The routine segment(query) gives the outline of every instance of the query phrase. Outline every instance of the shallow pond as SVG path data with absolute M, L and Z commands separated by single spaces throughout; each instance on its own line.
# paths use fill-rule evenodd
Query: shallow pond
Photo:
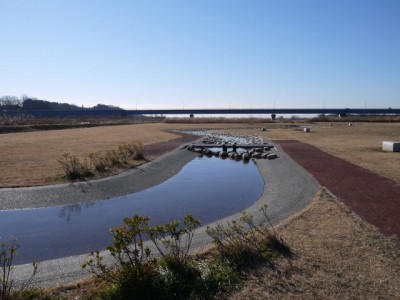
M 86 253 L 95 250 L 103 250 L 112 240 L 109 228 L 116 225 L 121 225 L 123 217 L 132 216 L 138 214 L 149 216 L 152 224 L 161 224 L 172 220 L 183 219 L 184 215 L 191 214 L 200 219 L 203 225 L 240 211 L 252 205 L 260 196 L 263 190 L 263 180 L 255 164 L 251 162 L 246 164 L 241 161 L 223 160 L 213 157 L 198 157 L 186 165 L 178 174 L 161 184 L 147 190 L 137 193 L 112 199 L 87 203 L 36 209 L 0 211 L 0 242 L 9 242 L 14 235 L 21 245 L 15 262 L 18 264 L 51 259 Z

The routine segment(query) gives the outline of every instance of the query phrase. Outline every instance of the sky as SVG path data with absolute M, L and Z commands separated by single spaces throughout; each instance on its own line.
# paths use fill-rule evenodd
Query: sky
M 89 106 L 99 103 L 119 106 L 126 109 L 171 108 L 372 108 L 400 108 L 400 0 L 302 0 L 264 0 L 260 1 L 214 0 L 105 1 L 101 0 L 0 0 L 0 95 L 29 96 L 47 100 Z

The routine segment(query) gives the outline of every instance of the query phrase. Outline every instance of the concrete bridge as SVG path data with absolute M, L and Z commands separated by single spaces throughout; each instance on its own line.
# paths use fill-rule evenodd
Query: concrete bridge
M 128 110 L 76 110 L 54 111 L 44 110 L 26 111 L 22 110 L 14 111 L 0 111 L 0 114 L 3 114 L 11 116 L 24 115 L 29 115 L 37 117 L 58 117 L 81 116 L 124 116 L 147 115 L 184 115 L 188 116 L 203 115 L 239 115 L 241 114 L 246 115 L 253 114 L 257 115 L 268 114 L 273 118 L 277 115 L 285 115 L 289 114 L 294 115 L 304 115 L 333 114 L 343 116 L 354 114 L 359 115 L 400 114 L 400 108 L 327 108 L 283 108 L 279 109 L 273 108 L 232 109 L 189 109 L 150 109 Z

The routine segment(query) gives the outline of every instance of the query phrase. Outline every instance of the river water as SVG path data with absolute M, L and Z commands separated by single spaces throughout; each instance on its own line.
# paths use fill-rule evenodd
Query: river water
M 191 214 L 200 219 L 203 225 L 233 214 L 250 206 L 260 197 L 264 185 L 263 180 L 254 162 L 245 163 L 228 159 L 224 160 L 213 157 L 198 157 L 186 165 L 178 174 L 159 185 L 138 193 L 112 199 L 86 203 L 35 209 L 0 211 L 0 242 L 10 242 L 12 237 L 16 237 L 21 247 L 15 260 L 16 264 L 52 259 L 81 254 L 97 250 L 103 250 L 113 240 L 108 228 L 122 224 L 122 219 L 137 214 L 149 216 L 152 224 L 160 224 L 174 220 L 182 220 L 186 214 Z

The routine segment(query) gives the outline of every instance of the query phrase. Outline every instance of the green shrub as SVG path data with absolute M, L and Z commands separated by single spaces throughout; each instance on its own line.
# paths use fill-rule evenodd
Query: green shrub
M 201 280 L 201 273 L 198 268 L 197 263 L 188 257 L 195 230 L 200 226 L 201 222 L 192 215 L 185 216 L 183 225 L 178 221 L 174 221 L 161 225 L 147 228 L 147 233 L 153 243 L 159 252 L 162 258 L 159 262 L 160 270 L 163 276 L 164 293 L 176 298 L 185 298 L 193 293 Z
M 124 218 L 124 225 L 118 227 L 114 227 L 110 230 L 113 236 L 113 243 L 106 248 L 110 251 L 111 256 L 115 259 L 117 268 L 124 272 L 127 271 L 139 275 L 141 274 L 141 270 L 147 265 L 151 265 L 153 263 L 150 259 L 151 252 L 148 247 L 144 247 L 143 241 L 145 229 L 148 227 L 149 218 L 136 215 L 133 218 Z M 118 274 L 111 268 L 106 265 L 102 262 L 103 258 L 98 251 L 91 253 L 92 258 L 82 266 L 83 268 L 87 268 L 98 277 L 104 280 L 115 283 L 121 279 L 117 277 Z
M 87 269 L 101 279 L 105 280 L 111 284 L 102 294 L 102 298 L 117 299 L 130 299 L 131 295 L 135 295 L 139 299 L 146 299 L 154 297 L 163 299 L 174 295 L 188 295 L 195 289 L 196 283 L 201 277 L 195 263 L 187 258 L 194 232 L 201 223 L 191 215 L 185 216 L 184 227 L 177 221 L 152 227 L 147 226 L 150 218 L 136 215 L 131 218 L 125 218 L 122 226 L 112 228 L 113 244 L 107 247 L 116 263 L 114 267 L 110 267 L 103 263 L 103 258 L 98 251 L 92 253 L 90 258 L 82 267 Z M 146 237 L 151 239 L 159 251 L 162 258 L 158 261 L 151 257 L 151 252 L 149 248 L 144 246 L 143 242 Z
M 195 231 L 202 223 L 192 215 L 187 215 L 184 219 L 184 226 L 180 226 L 180 221 L 174 221 L 161 225 L 147 228 L 147 233 L 161 255 L 166 261 L 173 261 L 177 263 L 181 263 L 185 261 L 189 252 Z
M 190 215 L 186 216 L 183 223 L 174 221 L 161 225 L 149 226 L 149 218 L 138 215 L 129 218 L 125 218 L 122 226 L 112 228 L 113 244 L 107 247 L 116 262 L 115 267 L 109 267 L 103 263 L 103 257 L 97 252 L 92 252 L 92 258 L 82 266 L 109 283 L 106 288 L 101 290 L 97 296 L 101 299 L 132 299 L 133 295 L 138 299 L 210 299 L 218 297 L 223 293 L 230 292 L 241 284 L 249 270 L 257 266 L 261 263 L 269 262 L 278 255 L 280 250 L 291 251 L 278 236 L 273 228 L 269 229 L 267 225 L 272 225 L 266 213 L 266 205 L 260 209 L 267 222 L 256 224 L 252 215 L 244 213 L 238 221 L 229 222 L 224 226 L 220 223 L 214 228 L 207 227 L 207 232 L 212 238 L 217 247 L 217 252 L 209 259 L 201 261 L 195 259 L 189 254 L 195 230 L 200 226 L 200 221 Z M 145 247 L 143 242 L 147 237 L 152 241 L 159 253 L 159 259 L 154 258 L 149 248 Z
M 158 286 L 159 278 L 155 260 L 150 258 L 151 252 L 149 248 L 144 246 L 143 242 L 145 232 L 148 226 L 149 218 L 136 215 L 133 218 L 124 218 L 124 225 L 112 228 L 111 232 L 113 236 L 113 243 L 107 247 L 116 263 L 115 267 L 110 267 L 103 263 L 103 258 L 98 251 L 91 253 L 92 258 L 81 267 L 88 269 L 100 279 L 105 280 L 111 284 L 103 296 L 108 295 L 106 298 L 115 299 L 129 299 L 124 296 L 135 295 L 139 299 L 146 299 L 152 297 Z

